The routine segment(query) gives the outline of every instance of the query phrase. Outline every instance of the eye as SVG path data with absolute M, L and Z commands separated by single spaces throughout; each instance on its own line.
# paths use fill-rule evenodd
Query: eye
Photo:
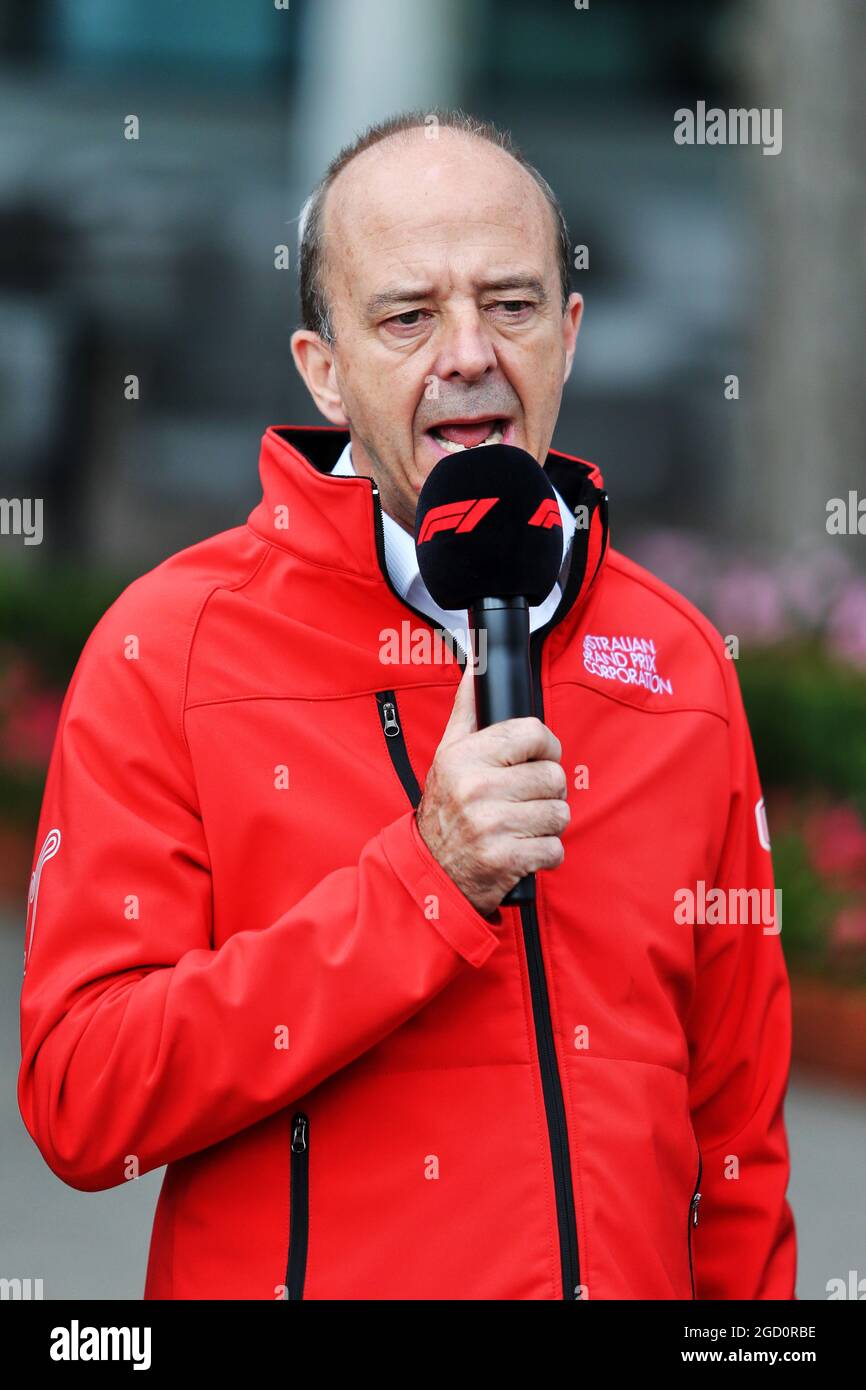
M 522 321 L 530 315 L 535 306 L 534 301 L 523 299 L 525 300 L 497 301 L 487 307 L 499 312 L 501 316 L 514 321 Z
M 422 316 L 428 312 L 421 309 L 414 309 L 405 311 L 386 320 L 384 326 L 391 328 L 411 328 L 421 326 L 423 321 Z

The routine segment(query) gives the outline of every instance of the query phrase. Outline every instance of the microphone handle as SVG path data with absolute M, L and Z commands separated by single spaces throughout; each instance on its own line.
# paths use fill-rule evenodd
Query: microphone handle
M 530 627 L 528 602 L 524 597 L 493 597 L 480 599 L 470 606 L 468 613 L 471 639 L 476 662 L 474 681 L 477 725 L 479 729 L 507 719 L 535 714 L 529 649 Z M 502 906 L 517 905 L 535 900 L 535 875 L 529 874 L 520 879 L 503 898 Z

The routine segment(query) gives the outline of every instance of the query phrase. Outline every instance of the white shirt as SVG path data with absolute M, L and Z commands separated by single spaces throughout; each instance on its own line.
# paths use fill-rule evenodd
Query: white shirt
M 417 560 L 414 538 L 382 508 L 385 558 L 388 574 L 394 587 L 407 604 L 425 613 L 435 626 L 449 630 L 465 651 L 468 647 L 468 614 L 466 610 L 444 610 L 435 603 L 421 576 Z M 551 618 L 561 598 L 562 590 L 558 580 L 542 604 L 529 607 L 530 631 L 542 626 Z M 576 521 L 559 493 L 554 489 L 563 525 L 563 547 L 564 559 L 559 578 L 564 582 L 564 572 Z M 350 476 L 355 474 L 351 453 L 351 443 L 347 443 L 331 473 Z

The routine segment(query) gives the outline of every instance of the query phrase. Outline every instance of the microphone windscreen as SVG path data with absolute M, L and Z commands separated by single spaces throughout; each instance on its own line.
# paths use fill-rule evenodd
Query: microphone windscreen
M 544 601 L 559 575 L 563 557 L 562 519 L 554 490 L 542 467 L 526 451 L 501 443 L 461 450 L 439 460 L 423 484 L 417 504 L 415 530 L 416 552 L 421 575 L 436 604 L 448 610 L 464 610 L 480 598 L 524 596 L 532 607 Z

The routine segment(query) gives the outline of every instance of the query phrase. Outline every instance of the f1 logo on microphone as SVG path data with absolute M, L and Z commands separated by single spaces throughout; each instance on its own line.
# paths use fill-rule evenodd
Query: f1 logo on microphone
M 438 532 L 448 530 L 463 533 L 471 531 L 500 499 L 494 497 L 447 503 L 430 509 L 423 521 L 418 538 L 419 545 Z
M 473 530 L 500 498 L 481 498 L 443 504 L 430 510 L 423 521 L 418 537 L 419 545 L 439 532 L 447 530 L 463 533 Z M 544 498 L 527 524 L 548 529 L 556 524 L 562 528 L 562 521 L 557 500 Z
M 557 500 L 550 498 L 542 501 L 529 521 L 529 525 L 537 526 L 547 529 L 555 525 L 562 527 L 562 521 Z

